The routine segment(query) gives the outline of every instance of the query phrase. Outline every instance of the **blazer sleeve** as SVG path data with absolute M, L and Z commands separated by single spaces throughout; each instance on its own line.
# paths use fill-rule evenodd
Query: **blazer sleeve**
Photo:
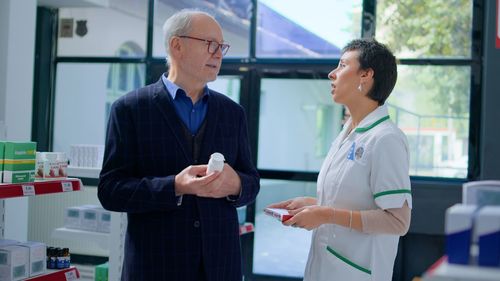
M 255 199 L 260 189 L 260 177 L 252 160 L 248 136 L 248 132 L 246 118 L 244 111 L 241 110 L 242 114 L 240 115 L 239 122 L 240 122 L 239 127 L 238 139 L 239 143 L 239 149 L 235 167 L 233 167 L 240 177 L 241 183 L 241 192 L 239 197 L 234 197 L 235 200 L 231 202 L 235 207 L 243 206 L 252 203 Z
M 177 199 L 175 195 L 174 181 L 175 175 L 163 177 L 137 177 L 134 172 L 138 163 L 137 157 L 138 153 L 137 133 L 135 127 L 132 111 L 127 103 L 125 97 L 114 103 L 111 109 L 106 136 L 105 148 L 103 164 L 98 185 L 98 197 L 103 207 L 108 210 L 122 212 L 137 213 L 172 209 L 177 207 Z

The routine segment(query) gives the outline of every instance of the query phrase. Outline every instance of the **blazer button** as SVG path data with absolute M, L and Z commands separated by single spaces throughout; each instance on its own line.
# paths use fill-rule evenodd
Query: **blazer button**
M 193 225 L 196 229 L 197 228 L 200 226 L 200 222 L 197 220 L 196 220 Z

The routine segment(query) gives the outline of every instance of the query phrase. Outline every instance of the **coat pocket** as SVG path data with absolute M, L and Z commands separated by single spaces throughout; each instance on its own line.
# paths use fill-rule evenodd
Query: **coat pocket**
M 368 281 L 372 280 L 371 275 L 371 269 L 361 265 L 352 260 L 348 257 L 340 253 L 329 246 L 326 246 L 326 250 L 325 248 L 327 258 L 326 259 L 330 265 L 332 269 L 332 277 L 334 276 L 340 278 L 334 280 L 341 280 L 364 281 Z

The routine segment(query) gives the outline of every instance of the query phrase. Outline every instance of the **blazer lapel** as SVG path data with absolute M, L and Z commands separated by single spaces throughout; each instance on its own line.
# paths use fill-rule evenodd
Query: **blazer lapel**
M 200 159 L 209 159 L 210 154 L 214 152 L 212 149 L 216 133 L 219 114 L 217 113 L 221 110 L 219 102 L 214 92 L 210 91 L 210 96 L 208 99 L 208 105 L 206 117 L 205 116 L 206 121 L 205 136 L 204 134 L 203 144 L 200 153 Z
M 165 87 L 161 78 L 156 83 L 154 88 L 153 97 L 153 102 L 164 118 L 165 121 L 168 125 L 180 146 L 187 160 L 188 158 L 190 163 L 192 162 L 192 155 L 187 152 L 191 150 L 190 149 L 187 142 L 183 138 L 182 134 L 183 130 L 180 118 L 178 117 L 174 107 L 172 103 L 171 98 Z

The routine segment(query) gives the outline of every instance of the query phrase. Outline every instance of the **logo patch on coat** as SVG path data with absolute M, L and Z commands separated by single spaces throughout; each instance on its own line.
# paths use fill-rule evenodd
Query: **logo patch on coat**
M 347 157 L 348 160 L 354 160 L 354 152 L 356 147 L 356 143 L 354 142 L 353 142 L 349 150 Z
M 355 159 L 359 161 L 363 156 L 364 152 L 364 147 L 360 146 L 361 147 L 356 148 L 355 155 Z
M 348 152 L 347 156 L 347 160 L 351 160 L 354 161 L 359 164 L 364 165 L 366 164 L 366 145 L 363 143 L 359 143 L 353 142 Z

